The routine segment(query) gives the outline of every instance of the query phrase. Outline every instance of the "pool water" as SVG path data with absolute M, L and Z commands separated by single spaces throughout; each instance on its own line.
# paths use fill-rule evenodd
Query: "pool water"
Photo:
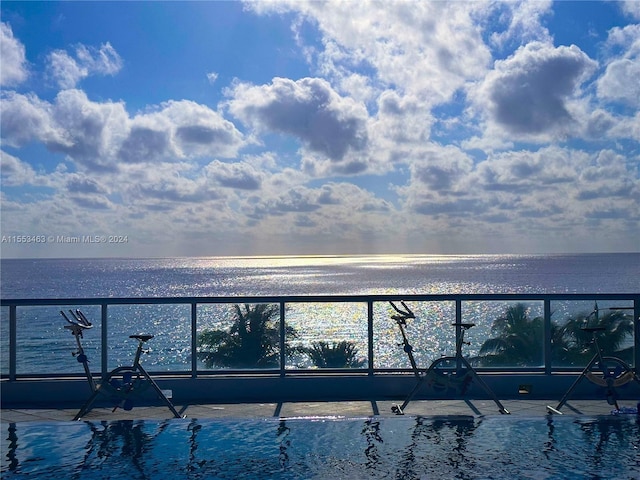
M 640 478 L 640 418 L 635 415 L 593 417 L 526 417 L 504 416 L 477 417 L 461 416 L 433 417 L 311 418 L 285 419 L 177 419 L 162 421 L 65 422 L 2 424 L 2 478 L 6 480 L 29 478 L 46 479 L 242 479 L 429 479 L 434 478 L 487 479 Z

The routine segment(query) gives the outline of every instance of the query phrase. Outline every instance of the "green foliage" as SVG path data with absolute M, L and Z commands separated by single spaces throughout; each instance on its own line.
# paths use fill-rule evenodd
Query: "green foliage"
M 525 304 L 519 303 L 507 307 L 504 314 L 496 319 L 493 324 L 491 330 L 495 337 L 487 340 L 482 344 L 477 361 L 482 366 L 537 366 L 543 364 L 543 340 L 544 324 L 542 316 L 530 319 L 528 315 L 528 310 Z
M 577 365 L 585 365 L 594 354 L 592 343 L 592 334 L 583 330 L 584 326 L 595 327 L 602 327 L 606 329 L 598 334 L 598 342 L 605 355 L 614 355 L 629 363 L 632 363 L 632 347 L 623 349 L 625 342 L 632 338 L 634 329 L 633 322 L 630 316 L 624 314 L 624 312 L 614 310 L 602 315 L 593 316 L 582 312 L 574 317 L 570 317 L 564 325 L 556 327 L 558 333 L 554 337 L 553 350 L 555 363 L 562 366 Z
M 259 304 L 252 306 L 244 304 L 244 309 L 234 304 L 235 314 L 234 322 L 229 330 L 205 330 L 198 335 L 197 343 L 198 349 L 197 356 L 209 368 L 215 367 L 222 368 L 280 368 L 280 349 L 279 306 L 272 304 Z M 286 327 L 286 338 L 296 338 L 298 333 L 291 327 Z M 285 347 L 287 356 L 292 353 L 289 348 Z
M 605 354 L 613 354 L 628 362 L 631 361 L 632 349 L 620 350 L 629 337 L 633 335 L 633 323 L 629 317 L 620 311 L 613 311 L 595 318 L 587 314 L 580 314 L 571 318 L 562 326 L 555 323 L 551 323 L 551 360 L 553 365 L 564 366 L 585 365 L 594 354 L 591 334 L 581 329 L 589 322 L 589 326 L 602 326 L 606 329 L 599 334 L 598 341 Z M 475 361 L 478 366 L 538 366 L 543 364 L 543 344 L 544 324 L 543 317 L 529 318 L 526 305 L 520 303 L 506 308 L 505 313 L 494 321 L 491 330 L 495 336 L 484 342 Z
M 343 341 L 331 344 L 323 341 L 313 342 L 310 348 L 304 350 L 315 366 L 322 368 L 362 368 L 366 363 L 366 359 L 358 358 L 358 350 L 352 342 Z

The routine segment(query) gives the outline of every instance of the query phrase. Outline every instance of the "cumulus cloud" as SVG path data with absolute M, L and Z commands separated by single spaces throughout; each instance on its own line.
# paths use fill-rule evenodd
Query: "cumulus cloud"
M 367 139 L 366 123 L 367 112 L 364 106 L 351 99 L 339 96 L 331 87 L 327 81 L 319 78 L 306 78 L 296 81 L 283 78 L 274 78 L 270 85 L 256 86 L 244 83 L 237 84 L 230 93 L 229 109 L 232 114 L 244 122 L 262 130 L 268 130 L 295 136 L 311 151 L 325 156 L 334 161 L 341 161 L 349 151 L 360 151 L 366 147 Z
M 506 43 L 514 41 L 525 43 L 535 41 L 550 42 L 552 38 L 547 28 L 543 25 L 542 20 L 543 17 L 552 13 L 552 8 L 553 2 L 550 0 L 524 0 L 526 1 L 496 2 L 492 8 L 487 8 L 484 13 L 488 15 L 496 15 L 500 17 L 503 24 L 506 24 L 506 29 L 499 31 L 494 31 L 490 37 L 492 43 L 502 48 Z
M 244 162 L 226 163 L 215 160 L 208 165 L 205 170 L 207 177 L 223 187 L 251 191 L 260 189 L 264 175 L 250 164 Z
M 600 97 L 608 101 L 619 102 L 637 108 L 640 104 L 640 83 L 638 79 L 640 75 L 640 24 L 627 26 L 623 28 L 615 27 L 610 32 L 605 46 L 611 51 L 617 52 L 608 63 L 604 74 L 597 82 L 597 92 Z
M 636 0 L 625 0 L 620 2 L 621 7 L 624 12 L 631 17 L 637 20 L 640 20 L 640 3 Z
M 411 163 L 411 179 L 416 182 L 429 191 L 445 192 L 457 190 L 459 183 L 473 169 L 473 160 L 463 152 L 454 146 L 442 147 L 430 146 L 432 147 L 422 150 L 421 160 Z
M 82 174 L 73 173 L 68 175 L 66 183 L 66 187 L 69 193 L 76 194 L 108 194 L 109 190 L 94 178 L 88 177 Z
M 391 205 L 370 192 L 350 183 L 336 182 L 329 182 L 318 188 L 311 188 L 299 185 L 285 191 L 267 188 L 262 191 L 260 197 L 250 197 L 243 203 L 243 210 L 254 225 L 260 225 L 261 232 L 273 230 L 283 234 L 300 236 L 301 232 L 294 227 L 304 227 L 305 234 L 324 235 L 335 235 L 341 238 L 349 237 L 363 231 L 371 232 L 382 228 L 389 221 L 383 217 L 394 209 Z M 357 221 L 352 221 L 357 213 Z M 281 218 L 286 216 L 286 222 Z
M 17 147 L 21 146 L 33 140 L 38 140 L 45 143 L 54 142 L 62 142 L 63 132 L 58 129 L 52 118 L 52 105 L 45 101 L 40 100 L 36 95 L 32 94 L 25 95 L 10 91 L 2 94 L 0 105 L 0 134 L 3 142 L 7 145 Z
M 25 81 L 28 76 L 28 70 L 24 45 L 13 36 L 13 32 L 11 27 L 8 23 L 0 22 L 0 57 L 2 60 L 2 68 L 0 68 L 0 86 L 5 87 L 15 86 Z
M 81 45 L 77 45 L 74 56 L 63 50 L 55 50 L 49 54 L 47 69 L 49 76 L 55 80 L 59 87 L 67 89 L 76 87 L 79 82 L 90 75 L 108 75 L 112 76 L 118 73 L 122 67 L 123 63 L 121 58 L 114 48 L 107 42 L 98 48 Z
M 2 150 L 0 150 L 0 172 L 3 186 L 16 186 L 28 184 L 32 182 L 36 174 L 30 164 L 23 162 L 18 158 L 9 154 Z
M 494 70 L 486 77 L 474 93 L 474 99 L 481 109 L 485 109 L 490 121 L 508 133 L 524 137 L 545 134 L 565 134 L 577 120 L 573 116 L 568 105 L 569 101 L 578 94 L 581 84 L 595 69 L 596 63 L 576 46 L 564 47 L 556 47 L 538 42 L 534 42 L 518 49 L 510 58 L 496 62 Z
M 244 142 L 242 135 L 231 122 L 227 121 L 217 112 L 206 106 L 187 100 L 166 102 L 155 112 L 138 114 L 130 121 L 130 130 L 118 154 L 120 158 L 128 162 L 145 162 L 172 158 L 179 159 L 205 156 L 234 157 Z
M 207 156 L 234 157 L 244 142 L 243 137 L 233 124 L 208 107 L 189 101 L 171 101 L 161 105 L 157 111 L 140 114 L 130 118 L 123 102 L 95 102 L 88 99 L 85 92 L 75 89 L 60 91 L 52 103 L 41 100 L 32 94 L 26 95 L 9 92 L 3 96 L 1 123 L 3 141 L 12 146 L 20 146 L 32 141 L 41 141 L 52 151 L 65 154 L 76 163 L 90 168 L 118 169 L 120 161 L 139 163 Z
M 375 79 L 379 89 L 396 88 L 403 94 L 407 93 L 418 95 L 425 104 L 433 105 L 446 100 L 468 80 L 480 78 L 486 70 L 491 58 L 489 50 L 482 40 L 481 31 L 475 24 L 475 17 L 492 5 L 484 2 L 383 2 L 373 1 L 331 3 L 331 9 L 325 3 L 312 1 L 250 2 L 246 5 L 258 13 L 277 12 L 294 12 L 317 27 L 323 36 L 323 51 L 316 51 L 314 47 L 308 47 L 309 58 L 315 62 L 320 73 L 332 79 L 349 93 L 360 91 L 362 82 L 353 83 L 352 74 L 371 69 L 375 70 Z M 295 25 L 299 30 L 305 23 L 301 21 Z
M 586 167 L 587 157 L 583 154 L 572 153 L 556 147 L 549 147 L 534 151 L 512 151 L 497 153 L 491 156 L 486 160 L 478 164 L 470 182 L 486 191 L 521 192 L 529 191 L 534 188 L 541 189 L 554 188 L 558 184 L 570 184 L 576 181 L 579 169 Z
M 128 116 L 123 102 L 94 102 L 88 99 L 85 92 L 73 89 L 61 91 L 57 96 L 51 110 L 51 119 L 56 129 L 60 133 L 60 137 L 47 142 L 47 147 L 53 151 L 66 154 L 78 164 L 84 165 L 93 168 L 118 168 L 113 159 L 116 146 L 122 139 L 126 131 Z

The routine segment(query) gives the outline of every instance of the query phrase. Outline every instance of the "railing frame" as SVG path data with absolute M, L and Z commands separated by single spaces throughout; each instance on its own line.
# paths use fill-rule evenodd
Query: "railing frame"
M 8 375 L 3 373 L 2 378 L 10 381 L 37 376 L 52 377 L 57 375 L 17 374 L 17 334 L 18 330 L 17 311 L 19 307 L 84 305 L 100 305 L 101 317 L 101 373 L 104 378 L 108 372 L 108 307 L 115 305 L 141 305 L 145 304 L 160 305 L 190 305 L 191 340 L 190 347 L 192 351 L 190 370 L 177 372 L 151 372 L 155 375 L 186 375 L 194 378 L 219 374 L 227 375 L 252 373 L 285 377 L 302 373 L 314 374 L 345 373 L 346 369 L 286 370 L 285 353 L 286 305 L 293 303 L 365 303 L 367 307 L 367 347 L 368 367 L 364 369 L 348 369 L 349 374 L 363 373 L 370 377 L 379 373 L 406 372 L 410 369 L 374 368 L 374 303 L 394 301 L 409 301 L 432 302 L 442 301 L 455 302 L 455 322 L 462 322 L 462 303 L 473 301 L 503 301 L 511 303 L 531 301 L 544 302 L 544 367 L 522 368 L 503 368 L 499 370 L 508 373 L 525 371 L 530 372 L 542 372 L 549 375 L 553 372 L 579 370 L 579 368 L 551 368 L 551 301 L 620 301 L 633 302 L 634 334 L 634 364 L 637 369 L 640 364 L 640 294 L 484 294 L 422 295 L 413 294 L 409 295 L 363 295 L 257 296 L 215 297 L 75 298 L 53 299 L 0 299 L 0 307 L 9 307 L 9 356 Z M 205 304 L 246 304 L 277 303 L 280 307 L 280 368 L 275 370 L 199 370 L 197 359 L 197 306 Z M 460 328 L 456 328 L 456 342 L 461 333 Z

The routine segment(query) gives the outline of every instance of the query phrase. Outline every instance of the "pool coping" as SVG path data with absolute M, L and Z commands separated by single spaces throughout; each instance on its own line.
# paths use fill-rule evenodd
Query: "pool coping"
M 174 405 L 179 413 L 187 418 L 205 419 L 242 418 L 351 418 L 378 416 L 385 417 L 397 416 L 390 410 L 394 402 L 386 400 L 366 401 L 306 402 L 198 404 Z M 458 399 L 454 400 L 417 400 L 409 404 L 404 412 L 408 416 L 502 416 L 493 401 L 482 399 Z M 36 421 L 72 421 L 79 408 L 67 405 L 49 407 L 38 405 L 33 407 L 19 408 L 1 408 L 0 419 L 1 424 Z M 174 417 L 166 406 L 140 406 L 128 411 L 120 409 L 113 412 L 111 408 L 94 408 L 81 420 L 100 421 L 161 419 L 169 419 Z M 566 416 L 592 416 L 611 415 L 614 408 L 604 400 L 575 400 L 567 402 L 562 409 L 562 414 Z M 512 416 L 549 416 L 546 405 L 556 406 L 558 400 L 505 400 L 501 401 Z M 637 402 L 629 400 L 620 402 L 621 407 L 635 407 Z

